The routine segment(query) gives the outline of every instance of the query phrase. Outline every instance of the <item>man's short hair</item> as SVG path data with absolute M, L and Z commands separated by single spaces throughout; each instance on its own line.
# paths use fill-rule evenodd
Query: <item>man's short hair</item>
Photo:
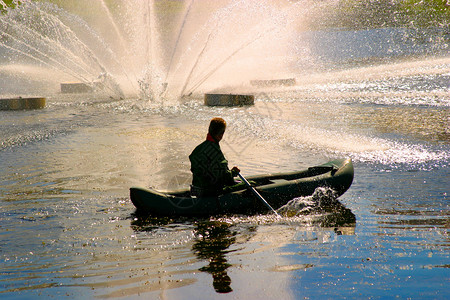
M 224 133 L 226 128 L 226 122 L 223 118 L 217 117 L 215 118 L 213 118 L 210 122 L 209 129 L 208 131 L 210 135 L 215 136 Z

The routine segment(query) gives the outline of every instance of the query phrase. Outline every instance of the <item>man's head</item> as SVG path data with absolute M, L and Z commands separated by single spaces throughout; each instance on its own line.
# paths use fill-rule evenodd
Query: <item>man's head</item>
M 208 132 L 216 141 L 220 141 L 222 138 L 226 128 L 226 121 L 223 119 L 218 117 L 211 119 Z

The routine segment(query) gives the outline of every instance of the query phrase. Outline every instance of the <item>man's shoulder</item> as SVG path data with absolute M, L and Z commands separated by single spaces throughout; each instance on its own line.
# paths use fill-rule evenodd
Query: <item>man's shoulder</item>
M 220 146 L 216 143 L 211 141 L 205 140 L 205 141 L 198 145 L 193 151 L 193 152 L 197 151 L 201 151 L 203 149 L 207 148 L 211 148 L 220 149 Z
M 211 151 L 216 152 L 221 152 L 220 146 L 218 144 L 211 141 L 206 140 L 197 146 L 196 147 L 192 152 L 190 155 L 190 157 L 198 155 L 201 155 L 206 153 L 210 153 Z

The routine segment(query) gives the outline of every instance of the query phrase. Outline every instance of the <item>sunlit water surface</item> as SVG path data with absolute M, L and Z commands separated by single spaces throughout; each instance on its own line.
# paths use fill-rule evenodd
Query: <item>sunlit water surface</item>
M 48 99 L 48 106 L 40 111 L 0 111 L 0 297 L 15 299 L 42 297 L 98 298 L 209 299 L 219 298 L 256 299 L 294 299 L 323 297 L 426 298 L 449 298 L 449 185 L 450 173 L 449 86 L 450 78 L 448 58 L 410 62 L 393 68 L 391 64 L 350 70 L 340 71 L 338 81 L 332 72 L 302 80 L 303 84 L 287 89 L 268 90 L 257 94 L 255 106 L 230 108 L 204 107 L 199 99 L 189 99 L 181 104 L 151 104 L 135 99 L 113 101 L 90 95 L 70 96 L 56 95 Z M 279 219 L 272 216 L 230 216 L 199 220 L 153 218 L 137 215 L 128 195 L 129 186 L 151 186 L 161 189 L 187 187 L 190 181 L 188 156 L 194 147 L 204 139 L 209 118 L 222 115 L 229 123 L 222 147 L 231 165 L 238 165 L 244 175 L 297 170 L 338 157 L 352 157 L 355 168 L 355 180 L 349 191 L 339 198 L 342 209 L 331 211 L 318 210 L 311 198 L 296 199 L 301 208 L 296 215 Z

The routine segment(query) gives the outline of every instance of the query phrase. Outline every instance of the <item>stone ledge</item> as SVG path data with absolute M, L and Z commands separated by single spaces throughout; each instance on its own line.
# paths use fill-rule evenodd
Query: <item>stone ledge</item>
M 254 103 L 254 95 L 244 94 L 205 94 L 204 99 L 204 104 L 208 106 L 236 106 L 253 105 Z
M 284 78 L 286 79 L 282 79 L 262 80 L 252 80 L 251 79 L 250 84 L 254 86 L 264 87 L 283 86 L 292 86 L 296 84 L 296 79 L 294 78 Z
M 8 98 L 0 99 L 0 110 L 15 110 L 36 109 L 40 109 L 45 107 L 46 102 L 46 98 L 42 97 L 29 97 L 21 98 L 23 97 L 19 97 L 15 98 Z

